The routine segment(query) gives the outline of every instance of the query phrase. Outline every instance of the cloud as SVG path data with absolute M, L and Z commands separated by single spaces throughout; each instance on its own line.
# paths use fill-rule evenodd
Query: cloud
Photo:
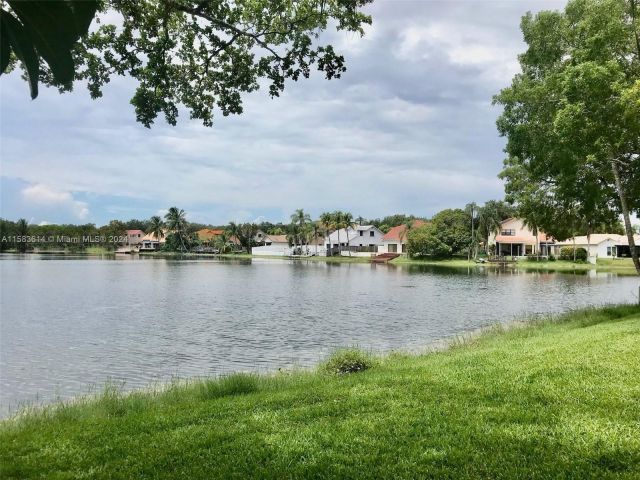
M 264 217 L 274 221 L 285 220 L 294 209 L 303 207 L 314 215 L 337 208 L 372 218 L 402 212 L 430 216 L 440 209 L 503 196 L 502 184 L 496 177 L 502 167 L 504 141 L 496 133 L 495 120 L 500 111 L 491 105 L 491 97 L 507 84 L 518 67 L 515 56 L 524 49 L 519 28 L 520 17 L 527 11 L 561 7 L 564 1 L 524 0 L 516 2 L 378 1 L 366 7 L 374 20 L 365 37 L 329 30 L 321 36 L 345 56 L 348 70 L 339 80 L 325 81 L 317 71 L 307 80 L 288 83 L 282 96 L 272 100 L 264 89 L 244 96 L 244 114 L 236 116 L 215 115 L 213 128 L 205 128 L 181 109 L 178 127 L 166 126 L 160 118 L 150 131 L 137 123 L 129 100 L 137 87 L 129 78 L 112 78 L 100 100 L 91 100 L 80 84 L 71 94 L 60 95 L 53 89 L 42 88 L 37 101 L 29 102 L 27 84 L 14 73 L 2 77 L 0 130 L 3 179 L 30 190 L 34 199 L 18 194 L 22 203 L 3 194 L 2 215 L 12 218 L 22 215 L 56 222 L 83 218 L 102 224 L 113 218 L 147 218 L 174 205 L 184 209 L 192 221 L 218 224 Z
M 21 193 L 26 202 L 39 206 L 44 206 L 50 208 L 70 210 L 74 217 L 80 220 L 86 219 L 89 214 L 89 209 L 86 202 L 78 201 L 74 199 L 71 193 L 57 190 L 48 186 L 41 184 L 34 184 L 24 188 Z

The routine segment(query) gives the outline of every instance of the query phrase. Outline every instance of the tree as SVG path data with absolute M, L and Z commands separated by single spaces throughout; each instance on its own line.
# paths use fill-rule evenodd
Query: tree
M 519 57 L 522 73 L 515 76 L 510 87 L 504 89 L 493 100 L 505 108 L 497 123 L 500 134 L 507 137 L 505 168 L 503 174 L 509 191 L 511 182 L 519 183 L 523 170 L 533 187 L 547 194 L 544 203 L 553 203 L 560 208 L 573 209 L 581 219 L 594 218 L 603 209 L 622 216 L 636 270 L 640 275 L 640 265 L 630 221 L 630 213 L 640 213 L 640 24 L 638 0 L 571 0 L 563 12 L 544 11 L 523 17 L 521 26 L 528 49 Z M 550 232 L 553 216 L 543 215 L 538 227 Z M 513 195 L 519 197 L 521 188 L 512 188 Z
M 310 214 L 305 213 L 303 209 L 298 209 L 290 216 L 293 229 L 294 246 L 299 245 L 301 249 L 302 243 L 302 236 L 304 235 L 306 228 L 305 228 L 311 221 Z
M 72 53 L 80 37 L 86 35 L 100 2 L 93 0 L 72 1 L 58 0 L 41 1 L 19 0 L 7 0 L 7 10 L 3 1 L 0 13 L 0 74 L 12 70 L 15 58 L 19 59 L 26 75 L 32 99 L 38 97 L 38 86 L 41 73 L 41 65 L 46 67 L 43 76 L 49 74 L 51 81 L 70 89 L 75 73 L 75 67 Z
M 242 248 L 246 250 L 251 255 L 251 249 L 255 243 L 255 237 L 258 232 L 258 227 L 256 224 L 252 223 L 237 224 L 230 221 L 228 230 L 231 236 L 235 236 Z
M 104 0 L 99 12 L 117 13 L 122 19 L 122 24 L 101 23 L 92 33 L 83 36 L 74 49 L 76 79 L 86 81 L 92 98 L 102 97 L 104 85 L 115 75 L 132 77 L 138 86 L 131 100 L 138 121 L 149 127 L 161 113 L 172 126 L 176 124 L 179 107 L 186 107 L 192 118 L 201 120 L 205 126 L 212 126 L 215 107 L 225 115 L 243 113 L 241 94 L 258 90 L 261 81 L 267 84 L 270 96 L 277 97 L 284 89 L 286 80 L 309 78 L 312 68 L 322 72 L 327 79 L 338 78 L 346 71 L 345 60 L 331 45 L 318 44 L 321 32 L 334 25 L 339 30 L 364 35 L 363 27 L 372 21 L 360 9 L 372 0 L 256 0 L 239 2 L 230 0 L 205 1 L 201 0 Z M 59 81 L 52 67 L 43 64 L 41 79 L 64 90 L 71 90 L 71 83 Z M 9 7 L 19 4 L 37 5 L 41 1 L 9 1 Z M 6 67 L 3 54 L 3 72 Z M 83 0 L 72 3 L 82 5 Z
M 324 230 L 325 236 L 329 242 L 327 249 L 327 255 L 330 255 L 332 246 L 329 240 L 330 232 L 335 229 L 335 222 L 334 215 L 329 212 L 325 212 L 320 215 L 320 220 L 321 228 Z
M 408 233 L 407 242 L 407 252 L 410 257 L 421 256 L 430 256 L 436 258 L 442 258 L 451 256 L 452 252 L 452 248 L 448 245 L 440 238 L 437 228 L 432 224 L 427 224 L 413 229 Z
M 485 253 L 488 253 L 488 248 L 489 238 L 492 234 L 496 234 L 500 232 L 501 224 L 502 221 L 515 216 L 515 209 L 503 201 L 489 200 L 483 206 L 478 208 L 477 233 L 478 238 L 484 243 Z
M 166 227 L 176 236 L 183 251 L 189 250 L 185 244 L 185 235 L 187 230 L 188 224 L 184 210 L 176 207 L 171 207 L 165 215 Z
M 339 220 L 340 228 L 344 228 L 347 236 L 347 247 L 349 255 L 351 257 L 350 241 L 348 229 L 352 226 L 353 222 L 353 215 L 348 212 L 339 212 L 338 216 Z
M 25 253 L 27 249 L 28 244 L 24 237 L 28 236 L 29 232 L 29 225 L 27 220 L 21 217 L 16 223 L 16 235 L 21 238 L 19 242 L 16 242 L 16 248 L 19 253 Z
M 445 209 L 434 216 L 431 221 L 431 225 L 435 234 L 440 241 L 449 247 L 453 256 L 464 251 L 469 247 L 471 240 L 471 234 L 469 226 L 470 222 L 470 217 L 462 209 Z
M 416 220 L 410 219 L 404 224 L 404 228 L 401 228 L 398 235 L 399 237 L 400 244 L 402 244 L 408 237 L 408 235 L 413 228 L 415 221 Z
M 227 232 L 223 232 L 215 237 L 213 243 L 214 247 L 218 249 L 219 253 L 226 253 L 230 251 L 230 241 L 229 236 Z
M 149 227 L 148 225 L 149 232 L 159 243 L 164 236 L 164 230 L 166 226 L 160 216 L 152 216 L 149 221 Z

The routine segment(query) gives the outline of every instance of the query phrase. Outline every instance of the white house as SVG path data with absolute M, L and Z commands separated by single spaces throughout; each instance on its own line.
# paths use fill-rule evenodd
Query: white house
M 277 235 L 267 234 L 260 231 L 260 245 L 252 247 L 252 255 L 275 256 L 308 255 L 325 255 L 325 250 L 323 244 L 323 239 L 300 246 L 290 246 L 286 235 Z
M 372 256 L 377 252 L 378 246 L 382 244 L 384 234 L 376 227 L 372 225 L 356 225 L 356 226 L 340 229 L 333 232 L 323 241 L 328 255 L 332 255 L 340 253 L 343 256 Z
M 154 251 L 158 250 L 163 246 L 166 241 L 166 237 L 169 232 L 166 229 L 164 232 L 164 236 L 158 240 L 154 233 L 149 233 L 143 236 L 140 243 L 139 251 Z
M 626 235 L 612 234 L 605 233 L 603 234 L 591 234 L 590 237 L 584 236 L 577 236 L 558 243 L 558 247 L 569 247 L 584 248 L 588 253 L 589 260 L 594 263 L 597 258 L 609 258 L 630 256 L 630 252 L 628 239 Z M 640 235 L 634 235 L 635 244 L 640 246 Z
M 407 237 L 406 226 L 405 224 L 393 227 L 383 236 L 383 242 L 378 248 L 378 254 L 389 253 L 406 254 L 406 249 Z M 413 222 L 412 229 L 426 225 L 427 222 L 418 219 Z
M 290 255 L 290 249 L 288 240 L 286 235 L 270 235 L 260 231 L 256 235 L 256 240 L 259 244 L 258 246 L 252 247 L 251 255 L 260 255 L 281 256 Z

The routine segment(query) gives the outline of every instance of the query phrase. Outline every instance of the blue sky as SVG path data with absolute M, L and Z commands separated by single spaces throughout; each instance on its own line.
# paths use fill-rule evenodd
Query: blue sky
M 502 165 L 504 140 L 498 137 L 494 124 L 499 110 L 490 100 L 518 71 L 516 55 L 524 49 L 518 24 L 524 12 L 563 7 L 563 1 L 377 1 L 367 9 L 375 21 L 365 37 L 330 32 L 326 37 L 347 60 L 348 72 L 339 80 L 325 81 L 317 74 L 310 79 L 288 84 L 282 97 L 270 100 L 265 89 L 244 96 L 244 115 L 228 117 L 216 115 L 212 129 L 190 120 L 183 111 L 176 128 L 159 119 L 150 131 L 137 123 L 129 101 L 136 85 L 128 78 L 113 78 L 100 100 L 91 100 L 85 87 L 79 84 L 73 93 L 61 95 L 55 90 L 43 88 L 35 102 L 29 99 L 28 88 L 17 71 L 0 79 L 0 216 L 11 219 L 24 217 L 34 223 L 105 223 L 112 219 L 147 218 L 174 205 L 187 210 L 189 220 L 213 224 L 255 220 L 286 221 L 293 210 L 301 207 L 315 216 L 326 210 L 342 209 L 368 218 L 403 212 L 427 217 L 442 209 L 503 197 L 503 185 L 496 177 Z

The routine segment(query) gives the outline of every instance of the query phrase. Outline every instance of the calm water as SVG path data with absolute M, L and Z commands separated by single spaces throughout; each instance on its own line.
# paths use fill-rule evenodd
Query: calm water
M 581 306 L 634 300 L 638 286 L 637 278 L 592 273 L 588 275 L 529 273 L 483 269 L 456 270 L 427 267 L 399 267 L 362 264 L 335 264 L 258 260 L 244 263 L 212 260 L 118 259 L 0 255 L 0 415 L 26 402 L 45 401 L 82 394 L 109 381 L 124 381 L 127 388 L 137 387 L 174 377 L 201 376 L 241 370 L 260 371 L 315 363 L 335 346 L 357 345 L 378 350 L 422 348 L 439 339 L 499 321 L 507 321 L 523 315 L 562 311 Z

